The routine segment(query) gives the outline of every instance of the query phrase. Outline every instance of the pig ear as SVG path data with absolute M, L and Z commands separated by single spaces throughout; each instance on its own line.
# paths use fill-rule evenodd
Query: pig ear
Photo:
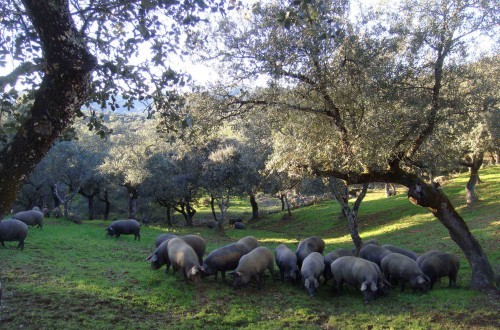
M 153 254 L 149 256 L 144 260 L 146 261 L 150 261 L 151 259 L 154 255 Z
M 310 286 L 310 279 L 308 279 L 310 278 L 306 279 L 304 283 L 304 287 L 308 289 Z
M 376 291 L 377 289 L 377 285 L 374 283 L 372 283 L 371 286 L 371 291 Z
M 420 275 L 417 281 L 418 284 L 422 284 L 425 283 L 425 279 L 421 276 Z
M 362 291 L 366 291 L 367 289 L 367 287 L 366 282 L 364 282 L 361 287 L 360 290 Z
M 319 287 L 319 283 L 317 279 L 314 279 L 314 287 L 317 288 Z
M 194 275 L 196 275 L 198 273 L 198 269 L 195 267 L 194 266 L 191 270 L 191 274 Z
M 149 257 L 151 263 L 152 262 L 156 262 L 158 260 L 158 256 L 157 255 L 153 255 Z

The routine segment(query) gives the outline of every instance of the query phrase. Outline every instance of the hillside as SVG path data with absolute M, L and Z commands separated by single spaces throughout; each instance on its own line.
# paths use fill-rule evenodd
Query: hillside
M 459 255 L 461 262 L 457 289 L 448 289 L 446 278 L 427 294 L 414 293 L 409 289 L 402 293 L 397 289 L 365 306 L 360 291 L 348 287 L 341 296 L 331 294 L 331 283 L 320 285 L 318 294 L 310 299 L 299 285 L 275 281 L 266 273 L 263 290 L 258 290 L 255 283 L 241 290 L 232 290 L 229 281 L 222 283 L 212 277 L 204 278 L 200 284 L 185 283 L 178 274 L 165 276 L 164 268 L 153 272 L 145 259 L 154 249 L 154 239 L 158 234 L 170 231 L 180 234 L 194 233 L 207 238 L 209 251 L 247 235 L 256 236 L 263 245 L 273 250 L 279 243 L 286 243 L 293 251 L 300 239 L 313 235 L 321 236 L 327 243 L 326 251 L 351 245 L 346 222 L 340 217 L 338 205 L 331 201 L 293 210 L 291 219 L 285 219 L 282 212 L 266 214 L 261 220 L 249 224 L 246 230 L 238 231 L 227 227 L 227 237 L 219 237 L 205 227 L 187 228 L 183 227 L 167 228 L 152 226 L 142 226 L 140 241 L 134 241 L 133 236 L 106 238 L 104 230 L 110 221 L 85 221 L 80 226 L 64 219 L 46 219 L 43 230 L 30 228 L 24 251 L 17 251 L 15 242 L 6 242 L 6 248 L 0 247 L 0 280 L 4 289 L 0 314 L 0 328 L 47 329 L 146 329 L 185 328 L 226 329 L 240 328 L 257 329 L 330 329 L 389 328 L 496 329 L 500 327 L 498 296 L 492 296 L 466 289 L 471 271 L 462 253 L 449 237 L 447 231 L 427 210 L 415 206 L 402 194 L 387 198 L 376 192 L 367 196 L 360 209 L 360 234 L 365 239 L 375 238 L 380 242 L 403 246 L 419 252 L 435 249 L 453 252 Z M 500 166 L 480 170 L 482 182 L 477 188 L 480 199 L 478 205 L 466 208 L 464 188 L 468 176 L 461 175 L 448 182 L 443 188 L 480 242 L 496 272 L 500 264 L 499 234 L 500 230 Z M 229 217 L 245 216 L 250 207 L 242 199 L 229 209 Z M 201 210 L 197 217 L 207 216 L 209 210 Z

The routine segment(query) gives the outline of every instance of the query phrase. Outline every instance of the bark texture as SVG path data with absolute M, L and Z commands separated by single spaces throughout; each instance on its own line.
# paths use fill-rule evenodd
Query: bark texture
M 54 142 L 69 124 L 90 93 L 91 79 L 91 73 L 96 65 L 96 59 L 90 53 L 81 34 L 77 31 L 69 11 L 68 1 L 62 0 L 41 1 L 29 0 L 24 0 L 23 3 L 39 37 L 47 64 L 40 88 L 36 93 L 33 105 L 30 111 L 32 115 L 22 126 L 8 145 L 0 151 L 0 213 L 4 214 L 9 209 L 21 187 L 35 166 L 46 154 Z
M 461 249 L 466 257 L 471 267 L 472 273 L 470 285 L 471 288 L 481 290 L 489 290 L 495 287 L 494 280 L 494 273 L 485 253 L 479 243 L 472 234 L 464 220 L 456 211 L 447 197 L 440 188 L 420 183 L 410 187 L 408 194 L 410 201 L 419 206 L 427 207 L 448 230 L 451 238 Z

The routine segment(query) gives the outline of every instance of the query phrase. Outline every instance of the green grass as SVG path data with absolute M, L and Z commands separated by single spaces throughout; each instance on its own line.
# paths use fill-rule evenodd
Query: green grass
M 365 307 L 360 292 L 348 287 L 341 296 L 331 295 L 331 284 L 321 284 L 317 295 L 310 299 L 299 286 L 273 281 L 269 275 L 265 276 L 264 289 L 259 291 L 254 283 L 241 290 L 233 290 L 230 285 L 207 277 L 198 285 L 184 282 L 180 276 L 166 275 L 164 269 L 152 271 L 145 259 L 153 250 L 155 237 L 162 232 L 171 231 L 180 234 L 192 233 L 201 235 L 208 240 L 208 251 L 248 235 L 257 236 L 262 244 L 272 249 L 284 241 L 294 250 L 299 239 L 317 234 L 327 242 L 327 250 L 352 246 L 345 221 L 340 217 L 338 203 L 329 201 L 293 210 L 291 220 L 279 211 L 279 201 L 266 203 L 266 207 L 261 207 L 265 214 L 261 220 L 250 223 L 243 232 L 227 227 L 225 238 L 204 227 L 170 229 L 157 226 L 142 226 L 141 241 L 134 241 L 133 236 L 122 236 L 118 239 L 105 237 L 104 228 L 110 223 L 103 221 L 85 221 L 80 225 L 61 219 L 47 219 L 43 230 L 31 228 L 23 251 L 16 250 L 14 242 L 6 242 L 6 248 L 0 247 L 0 277 L 3 287 L 0 329 L 164 329 L 168 328 L 181 329 L 282 329 L 391 329 L 498 329 L 500 325 L 498 297 L 466 289 L 470 276 L 470 268 L 462 253 L 449 237 L 447 231 L 426 209 L 415 206 L 408 201 L 404 193 L 388 198 L 378 191 L 367 195 L 361 206 L 359 224 L 361 236 L 365 239 L 376 238 L 379 242 L 405 246 L 418 252 L 434 249 L 454 252 L 460 256 L 462 267 L 459 274 L 458 289 L 446 289 L 447 279 L 437 284 L 434 290 L 427 294 L 414 293 L 408 289 L 402 293 L 395 289 L 388 296 L 375 300 Z M 467 175 L 457 176 L 443 188 L 482 246 L 496 272 L 500 264 L 499 234 L 500 228 L 500 167 L 481 169 L 482 183 L 476 187 L 481 201 L 472 207 L 466 207 L 464 187 L 467 180 Z M 250 218 L 251 214 L 247 199 L 236 199 L 230 208 L 228 217 Z M 194 218 L 210 220 L 211 212 L 203 207 Z

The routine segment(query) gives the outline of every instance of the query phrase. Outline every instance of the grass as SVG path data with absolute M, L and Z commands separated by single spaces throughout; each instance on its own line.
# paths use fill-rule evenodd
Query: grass
M 11 329 L 143 329 L 158 328 L 191 329 L 195 328 L 214 329 L 360 329 L 406 328 L 417 329 L 499 329 L 500 325 L 498 297 L 466 289 L 470 276 L 470 268 L 462 253 L 449 237 L 445 228 L 426 209 L 411 205 L 404 193 L 388 198 L 378 191 L 368 194 L 361 206 L 359 224 L 361 236 L 365 239 L 375 238 L 380 242 L 403 246 L 421 252 L 432 249 L 451 251 L 460 255 L 461 263 L 457 289 L 446 289 L 447 280 L 442 280 L 428 295 L 393 289 L 389 295 L 364 306 L 362 296 L 356 289 L 347 288 L 341 296 L 331 295 L 331 284 L 321 284 L 317 295 L 310 299 L 299 286 L 274 281 L 267 273 L 261 292 L 254 283 L 241 290 L 233 290 L 230 285 L 207 277 L 198 285 L 184 282 L 179 275 L 165 274 L 164 269 L 152 271 L 145 259 L 153 251 L 155 237 L 166 230 L 181 234 L 194 233 L 207 238 L 209 251 L 247 235 L 257 236 L 262 244 L 272 249 L 284 242 L 294 250 L 299 239 L 313 235 L 321 236 L 327 243 L 326 253 L 336 248 L 352 246 L 346 222 L 340 217 L 337 203 L 329 201 L 293 210 L 291 220 L 279 211 L 279 203 L 268 203 L 263 219 L 248 224 L 244 232 L 226 228 L 227 237 L 220 237 L 205 227 L 186 228 L 178 227 L 142 226 L 141 241 L 134 241 L 133 236 L 122 236 L 118 239 L 105 237 L 104 228 L 110 223 L 103 221 L 85 221 L 80 225 L 61 219 L 46 219 L 43 231 L 31 228 L 23 251 L 16 250 L 14 242 L 6 242 L 6 248 L 0 248 L 0 277 L 3 287 L 2 304 L 0 308 L 0 328 Z M 496 272 L 500 264 L 499 233 L 500 167 L 481 169 L 482 183 L 476 187 L 481 201 L 472 207 L 466 207 L 464 187 L 467 180 L 467 175 L 457 176 L 443 188 L 482 246 Z M 229 217 L 249 218 L 251 213 L 247 201 L 237 199 L 229 210 Z M 200 209 L 195 218 L 211 217 L 209 209 Z

